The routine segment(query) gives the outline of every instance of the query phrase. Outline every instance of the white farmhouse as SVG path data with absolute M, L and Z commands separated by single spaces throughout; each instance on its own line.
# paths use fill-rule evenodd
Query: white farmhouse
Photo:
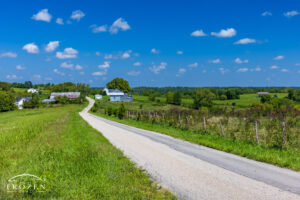
M 132 97 L 130 96 L 128 96 L 128 94 L 123 92 L 118 89 L 112 89 L 104 88 L 104 90 L 106 93 L 106 95 L 110 96 L 110 101 L 132 101 Z
M 23 109 L 23 105 L 25 101 L 29 101 L 32 100 L 32 97 L 17 97 L 16 100 L 15 104 L 18 108 L 19 109 Z
M 38 89 L 31 88 L 26 91 L 29 93 L 38 93 Z

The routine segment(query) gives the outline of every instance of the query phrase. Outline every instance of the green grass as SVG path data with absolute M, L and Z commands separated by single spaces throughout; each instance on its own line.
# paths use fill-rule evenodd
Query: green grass
M 19 199 L 23 198 L 28 199 L 174 199 L 175 197 L 167 191 L 155 185 L 142 170 L 136 168 L 120 151 L 115 148 L 97 131 L 92 128 L 77 114 L 84 107 L 76 105 L 67 105 L 62 107 L 15 111 L 0 114 L 0 199 Z M 24 173 L 32 174 L 46 179 L 46 192 L 42 193 L 33 192 L 32 194 L 14 193 L 7 193 L 6 188 L 7 180 L 16 175 Z
M 129 119 L 125 119 L 121 120 L 113 116 L 108 116 L 101 113 L 92 113 L 104 117 L 108 119 L 122 123 L 139 128 L 154 131 L 168 135 L 194 143 L 202 145 L 223 151 L 231 153 L 245 157 L 255 160 L 260 161 L 295 170 L 300 172 L 300 152 L 295 150 L 287 149 L 282 149 L 274 148 L 254 143 L 245 142 L 222 137 L 217 135 L 211 135 L 205 133 L 201 134 L 187 130 L 184 130 L 165 125 L 155 124 L 138 121 Z
M 214 103 L 220 105 L 232 105 L 232 103 L 236 103 L 236 105 L 242 107 L 246 107 L 252 104 L 252 103 L 256 103 L 260 102 L 260 98 L 256 95 L 258 94 L 243 94 L 245 95 L 240 95 L 240 99 L 230 100 L 215 100 Z M 277 98 L 283 98 L 287 96 L 287 93 L 270 93 L 271 96 L 276 95 L 279 97 Z
M 228 100 L 213 100 L 214 104 L 219 105 L 232 105 L 232 103 L 236 103 L 236 106 L 241 107 L 246 107 L 256 102 L 260 102 L 260 98 L 256 96 L 258 95 L 256 94 L 242 94 L 244 95 L 240 95 L 240 99 Z M 147 96 L 133 96 L 134 101 L 142 103 L 150 103 L 150 102 Z M 182 99 L 182 105 L 185 106 L 191 106 L 193 103 L 193 99 Z M 270 93 L 271 96 L 276 95 L 279 97 L 277 98 L 283 98 L 287 96 L 287 93 Z M 164 97 L 158 97 L 155 99 L 159 99 L 159 100 L 164 103 L 166 102 L 166 98 Z

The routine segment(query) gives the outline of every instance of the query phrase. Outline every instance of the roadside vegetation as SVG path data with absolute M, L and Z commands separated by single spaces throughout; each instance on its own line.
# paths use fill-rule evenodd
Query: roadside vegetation
M 289 168 L 300 171 L 300 110 L 298 98 L 300 97 L 300 90 L 286 89 L 282 89 L 274 90 L 274 92 L 286 92 L 284 93 L 271 93 L 258 98 L 256 94 L 238 94 L 237 90 L 232 89 L 224 92 L 222 101 L 217 96 L 220 92 L 216 90 L 204 88 L 205 89 L 195 89 L 191 95 L 191 98 L 182 98 L 187 96 L 179 91 L 167 92 L 163 96 L 157 92 L 146 90 L 146 96 L 134 96 L 134 102 L 109 102 L 106 97 L 102 101 L 97 101 L 91 111 L 101 116 L 134 126 L 163 133 L 189 141 L 250 158 L 256 160 L 262 161 Z M 228 96 L 231 96 L 228 101 Z
M 87 104 L 81 105 L 63 105 L 59 104 L 48 108 L 41 108 L 11 111 L 0 114 L 0 184 L 0 195 L 1 199 L 176 199 L 169 192 L 154 184 L 142 170 L 136 168 L 127 158 L 123 156 L 122 152 L 113 147 L 101 134 L 92 128 L 80 117 L 78 113 Z M 22 192 L 17 192 L 7 193 L 6 189 L 6 185 L 9 178 L 24 173 L 32 174 L 46 179 L 45 186 L 47 192 L 39 192 L 31 188 Z

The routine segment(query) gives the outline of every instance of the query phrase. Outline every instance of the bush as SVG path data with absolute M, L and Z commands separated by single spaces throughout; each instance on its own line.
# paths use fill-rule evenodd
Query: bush
M 10 92 L 0 91 L 0 112 L 9 111 L 16 109 L 16 107 L 14 103 L 15 103 L 15 98 L 13 94 L 13 93 Z
M 125 116 L 126 110 L 124 104 L 122 103 L 119 108 L 118 111 L 118 117 L 119 119 L 123 119 Z
M 65 104 L 69 103 L 69 101 L 68 97 L 64 96 L 57 96 L 56 98 L 55 96 L 55 100 L 58 102 L 56 103 Z
M 38 95 L 33 95 L 31 100 L 29 101 L 25 101 L 23 105 L 23 108 L 38 108 L 40 105 L 39 99 Z

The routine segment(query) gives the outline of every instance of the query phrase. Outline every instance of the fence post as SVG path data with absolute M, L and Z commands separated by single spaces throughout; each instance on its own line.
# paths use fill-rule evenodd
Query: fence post
M 221 121 L 221 119 L 219 122 L 221 131 L 223 136 L 225 137 L 225 135 Z
M 255 130 L 256 138 L 256 142 L 259 143 L 259 139 L 258 130 L 258 123 L 256 119 L 255 124 Z
M 286 123 L 284 122 L 282 122 L 282 128 L 283 126 L 282 133 L 282 140 L 284 146 L 285 143 L 285 131 Z
M 203 125 L 205 132 L 206 130 L 206 120 L 204 115 L 203 117 Z

